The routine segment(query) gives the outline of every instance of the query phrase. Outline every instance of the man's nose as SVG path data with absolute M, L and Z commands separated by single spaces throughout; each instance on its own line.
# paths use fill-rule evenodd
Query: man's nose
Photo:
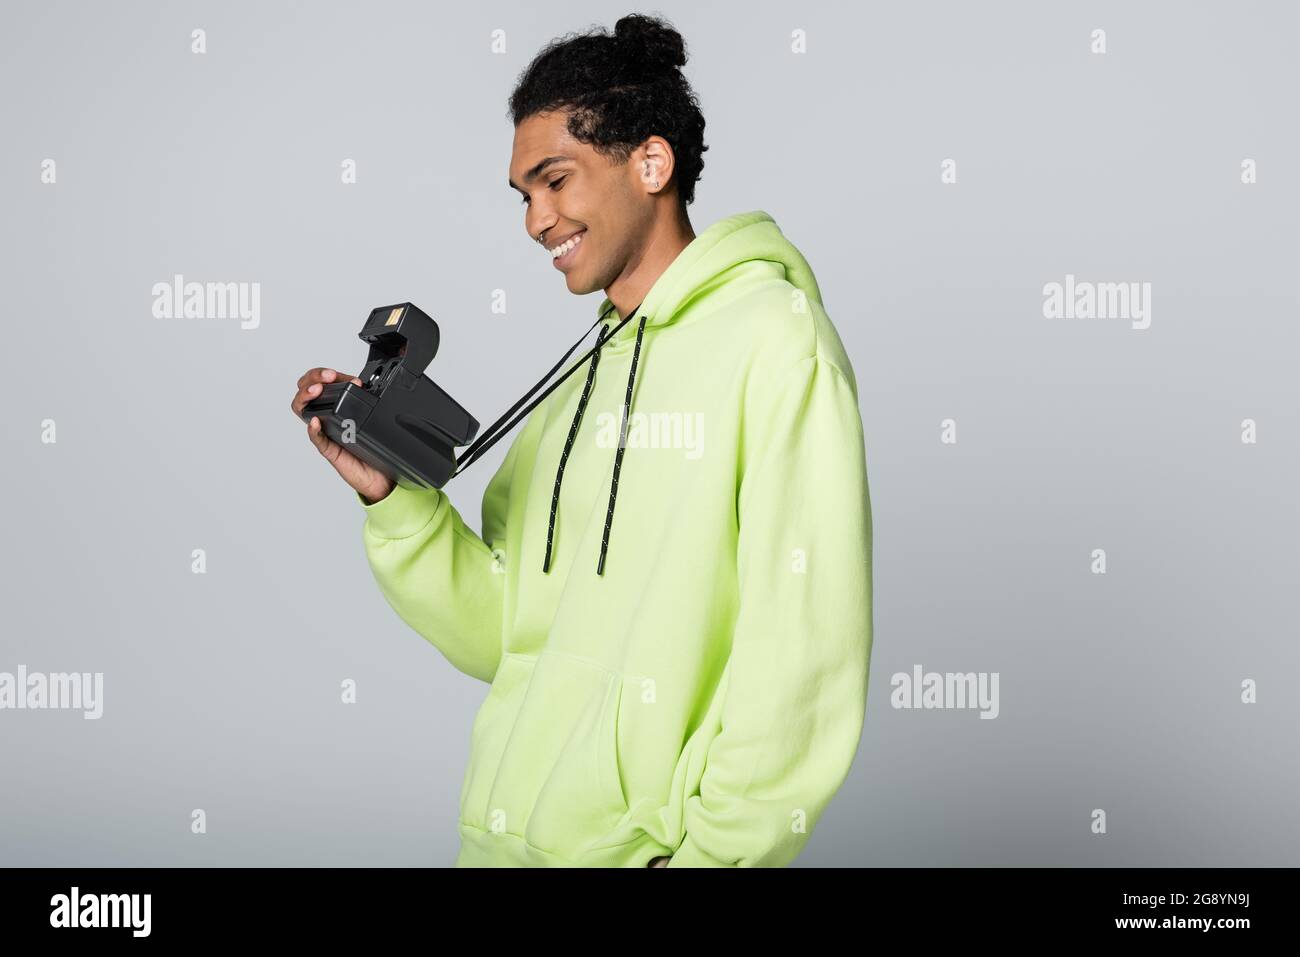
M 538 242 L 541 242 L 540 236 L 554 225 L 553 218 L 540 213 L 534 214 L 531 209 L 525 220 L 525 225 L 531 239 Z

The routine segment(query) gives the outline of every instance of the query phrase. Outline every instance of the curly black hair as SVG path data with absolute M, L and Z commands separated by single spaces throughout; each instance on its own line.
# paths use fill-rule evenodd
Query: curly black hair
M 567 124 L 569 134 L 608 158 L 622 162 L 651 135 L 660 135 L 671 145 L 675 157 L 678 195 L 683 209 L 693 202 L 695 187 L 703 168 L 705 121 L 696 96 L 680 69 L 688 60 L 682 36 L 664 19 L 631 13 L 617 21 L 612 36 L 603 27 L 593 27 L 586 33 L 571 33 L 551 41 L 523 71 L 509 100 L 509 113 L 515 127 L 532 115 L 564 109 L 572 111 Z

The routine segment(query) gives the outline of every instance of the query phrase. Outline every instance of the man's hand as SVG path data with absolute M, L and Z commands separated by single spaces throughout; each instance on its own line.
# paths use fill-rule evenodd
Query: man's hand
M 307 426 L 308 438 L 344 480 L 371 504 L 384 499 L 392 490 L 394 483 L 386 476 L 324 434 L 318 417 L 313 416 Z M 320 394 L 324 384 L 335 382 L 344 374 L 329 368 L 318 367 L 310 370 L 298 380 L 297 389 L 291 404 L 291 410 L 301 421 L 301 413 L 306 404 Z M 351 381 L 359 386 L 363 384 L 359 378 L 352 376 Z

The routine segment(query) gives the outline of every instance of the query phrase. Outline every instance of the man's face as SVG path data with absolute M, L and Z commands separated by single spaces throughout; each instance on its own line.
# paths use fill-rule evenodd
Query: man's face
M 575 236 L 579 237 L 563 255 L 551 261 L 563 273 L 570 292 L 580 295 L 609 288 L 634 260 L 651 225 L 652 209 L 647 195 L 635 188 L 637 180 L 630 163 L 612 163 L 590 146 L 574 139 L 566 129 L 568 114 L 562 111 L 528 117 L 516 128 L 509 173 L 510 185 L 522 193 L 525 227 L 534 243 L 541 232 L 545 249 L 538 247 L 538 255 L 549 257 L 550 251 Z

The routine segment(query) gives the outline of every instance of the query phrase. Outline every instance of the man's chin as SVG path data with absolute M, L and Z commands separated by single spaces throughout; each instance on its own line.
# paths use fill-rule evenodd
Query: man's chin
M 604 287 L 598 285 L 593 285 L 575 272 L 570 272 L 565 275 L 566 285 L 569 291 L 575 295 L 585 295 Z

